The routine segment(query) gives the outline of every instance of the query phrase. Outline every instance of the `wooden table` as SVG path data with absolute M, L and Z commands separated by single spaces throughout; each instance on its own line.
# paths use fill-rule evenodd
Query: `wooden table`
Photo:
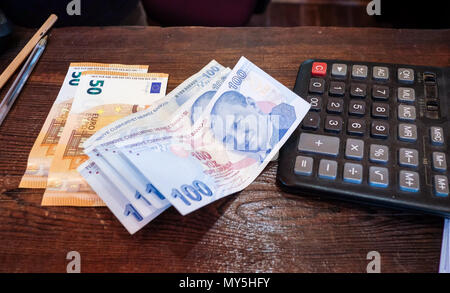
M 184 217 L 172 207 L 135 235 L 130 236 L 107 208 L 40 207 L 43 190 L 17 189 L 25 168 L 28 154 L 58 92 L 71 61 L 87 61 L 150 65 L 151 72 L 170 73 L 168 92 L 213 58 L 224 65 L 232 67 L 243 54 L 286 86 L 292 89 L 300 62 L 310 58 L 343 59 L 440 66 L 450 66 L 450 31 L 304 27 L 292 28 L 180 28 L 127 27 L 90 28 L 78 27 L 52 30 L 48 47 L 0 130 L 0 272 L 66 272 L 66 254 L 73 250 L 81 253 L 81 272 L 365 272 L 369 261 L 365 259 L 370 250 L 381 253 L 381 272 L 438 272 L 443 222 L 440 218 L 335 201 L 320 197 L 300 197 L 282 192 L 275 182 L 277 163 L 271 163 L 253 184 L 240 193 L 227 197 Z M 0 56 L 0 70 L 4 69 L 31 36 L 33 30 L 19 30 L 15 33 L 13 47 Z M 7 87 L 0 92 L 3 98 Z

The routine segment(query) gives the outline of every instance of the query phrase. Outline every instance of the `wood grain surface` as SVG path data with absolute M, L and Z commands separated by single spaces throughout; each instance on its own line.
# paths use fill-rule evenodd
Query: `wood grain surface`
M 381 272 L 438 272 L 443 222 L 440 218 L 354 204 L 318 197 L 302 197 L 282 192 L 275 182 L 277 162 L 269 164 L 256 181 L 243 191 L 225 198 L 184 217 L 172 207 L 139 232 L 131 237 L 107 208 L 40 207 L 43 189 L 17 189 L 25 168 L 28 154 L 64 79 L 69 63 L 84 61 L 133 64 L 149 64 L 151 72 L 162 72 L 170 74 L 168 92 L 212 59 L 232 68 L 242 54 L 286 86 L 292 89 L 300 63 L 309 58 L 340 59 L 440 66 L 450 66 L 450 31 L 303 27 L 291 28 L 197 28 L 115 27 L 94 28 L 76 27 L 52 30 L 46 50 L 0 130 L 0 272 L 66 272 L 66 254 L 73 250 L 81 253 L 81 272 L 365 272 L 368 261 L 366 257 L 369 250 L 381 253 Z M 4 69 L 34 32 L 20 29 L 15 32 L 11 47 L 0 56 L 0 70 Z M 2 98 L 10 85 L 10 81 L 0 93 Z

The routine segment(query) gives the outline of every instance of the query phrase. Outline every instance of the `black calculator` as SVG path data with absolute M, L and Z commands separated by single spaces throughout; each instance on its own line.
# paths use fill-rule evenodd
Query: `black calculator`
M 280 151 L 277 180 L 282 189 L 292 193 L 327 195 L 341 199 L 362 202 L 396 208 L 409 209 L 442 216 L 450 217 L 449 175 L 450 111 L 450 68 L 336 60 L 308 60 L 301 64 L 294 89 L 296 93 L 311 104 L 311 108 L 299 126 Z

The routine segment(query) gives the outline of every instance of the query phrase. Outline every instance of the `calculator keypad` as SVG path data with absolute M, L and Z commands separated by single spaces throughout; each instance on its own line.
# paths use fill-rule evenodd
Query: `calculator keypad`
M 341 63 L 314 63 L 313 67 L 328 68 L 327 74 L 311 74 L 308 80 L 307 100 L 312 106 L 302 123 L 302 130 L 298 139 L 296 161 L 294 170 L 297 175 L 355 186 L 366 184 L 375 190 L 387 190 L 413 195 L 427 188 L 432 191 L 432 196 L 443 198 L 449 197 L 446 145 L 444 128 L 438 123 L 419 129 L 417 124 L 425 114 L 421 112 L 424 94 L 427 109 L 437 110 L 431 106 L 436 105 L 437 94 L 435 87 L 423 90 L 417 90 L 417 77 L 420 73 L 411 68 L 403 67 L 396 68 L 391 66 Z M 436 82 L 436 75 L 428 71 L 420 82 L 427 82 L 427 86 Z M 427 176 L 422 176 L 426 170 Z

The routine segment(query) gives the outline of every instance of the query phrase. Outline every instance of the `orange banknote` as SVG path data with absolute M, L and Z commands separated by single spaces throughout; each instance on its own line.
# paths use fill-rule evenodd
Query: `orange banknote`
M 147 72 L 149 66 L 141 65 L 105 64 L 99 63 L 71 63 L 61 88 L 55 101 L 33 146 L 28 158 L 27 167 L 20 183 L 19 187 L 24 188 L 45 188 L 47 183 L 47 178 L 52 159 L 53 157 L 68 116 L 72 106 L 73 99 L 81 77 L 82 72 L 96 70 L 122 72 Z
M 98 206 L 105 205 L 77 171 L 77 167 L 88 159 L 82 147 L 84 141 L 98 130 L 119 119 L 145 108 L 165 96 L 168 75 L 163 73 L 136 73 L 97 71 L 86 71 L 82 73 L 69 116 L 55 151 L 49 172 L 46 190 L 41 205 Z

